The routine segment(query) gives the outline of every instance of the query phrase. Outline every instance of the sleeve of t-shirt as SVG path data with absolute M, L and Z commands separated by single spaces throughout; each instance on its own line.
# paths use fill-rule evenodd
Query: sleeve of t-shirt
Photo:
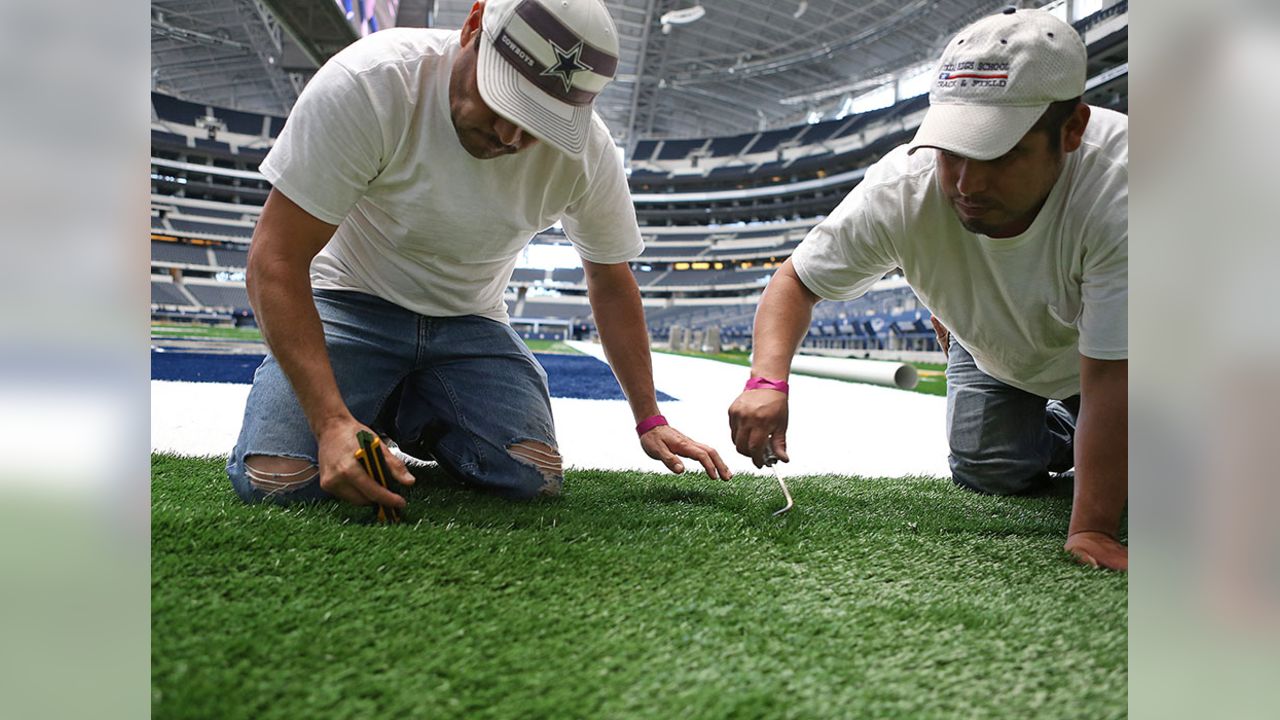
M 331 61 L 323 66 L 306 86 L 294 106 L 279 137 L 260 166 L 260 171 L 274 187 L 307 212 L 326 223 L 337 225 L 342 222 L 383 166 L 383 146 L 379 119 L 364 85 L 344 65 Z
M 1084 259 L 1081 296 L 1083 308 L 1078 325 L 1079 335 L 1079 351 L 1084 356 L 1101 360 L 1127 360 L 1128 352 L 1127 332 L 1128 308 L 1127 275 L 1127 211 L 1123 217 L 1110 223 L 1110 229 L 1097 243 L 1087 246 Z M 1127 198 L 1121 198 L 1117 202 L 1127 204 Z
M 614 264 L 633 260 L 642 253 L 644 246 L 638 226 L 634 207 L 620 159 L 608 141 L 593 144 L 582 182 L 582 193 L 566 208 L 562 221 L 566 233 L 582 259 L 601 264 Z
M 890 249 L 886 228 L 873 217 L 874 193 L 867 190 L 865 181 L 851 191 L 828 218 L 813 228 L 792 254 L 792 264 L 803 284 L 816 295 L 828 300 L 838 301 L 854 299 L 864 294 L 887 273 L 899 265 Z

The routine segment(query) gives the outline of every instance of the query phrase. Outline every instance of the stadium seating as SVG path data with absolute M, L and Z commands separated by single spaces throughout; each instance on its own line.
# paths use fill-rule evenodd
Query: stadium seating
M 150 284 L 151 286 L 151 304 L 156 305 L 191 306 L 190 302 L 173 283 L 169 282 L 152 280 Z
M 641 256 L 642 259 L 667 258 L 692 258 L 710 251 L 710 247 L 706 245 L 696 246 L 681 245 L 677 246 L 667 245 L 655 245 L 647 244 L 645 249 Z
M 522 313 L 517 315 L 512 311 L 513 316 L 525 318 L 552 318 L 568 320 L 585 318 L 591 313 L 590 305 L 583 303 L 561 303 L 536 299 L 526 300 Z
M 247 292 L 243 286 L 225 284 L 213 285 L 199 284 L 188 282 L 184 286 L 204 307 L 243 308 L 250 307 Z
M 857 185 L 867 167 L 912 136 L 929 100 L 920 94 L 881 109 L 818 122 L 719 137 L 643 138 L 631 148 L 629 181 L 647 247 L 631 264 L 648 307 L 646 318 L 654 340 L 665 340 L 672 324 L 700 328 L 718 325 L 726 342 L 748 345 L 755 308 L 764 284 L 807 233 Z M 216 281 L 244 268 L 246 251 L 221 239 L 249 240 L 253 222 L 270 188 L 266 182 L 236 171 L 255 171 L 269 144 L 283 130 L 285 119 L 210 107 L 153 93 L 152 153 L 155 158 L 173 161 L 168 166 L 152 163 L 153 235 L 213 239 L 212 246 L 152 241 L 152 262 L 167 270 L 178 264 L 185 288 L 205 308 L 243 308 L 249 305 L 242 286 Z M 821 347 L 868 348 L 933 343 L 928 312 L 899 278 L 852 302 L 818 304 L 806 343 Z M 515 270 L 510 283 L 528 295 L 546 288 L 561 295 L 526 297 L 520 305 L 522 318 L 583 319 L 589 316 L 582 268 L 520 269 Z M 1076 23 L 1089 48 L 1092 75 L 1111 69 L 1123 55 L 1128 29 L 1090 36 L 1089 32 L 1128 8 L 1123 1 Z M 152 281 L 153 305 L 190 306 L 190 299 L 173 283 Z M 211 114 L 226 126 L 213 141 L 195 122 Z M 563 233 L 542 234 L 534 242 L 563 243 Z M 191 199 L 239 204 L 190 204 Z M 682 262 L 696 267 L 676 270 Z
M 514 272 L 512 278 L 512 282 L 521 284 L 538 283 L 546 281 L 546 270 L 530 268 L 517 268 Z
M 242 269 L 247 266 L 247 251 L 242 249 L 228 248 L 214 248 L 213 251 L 217 266 L 225 268 L 237 268 Z
M 215 223 L 208 223 L 182 218 L 169 217 L 169 222 L 175 232 L 183 234 L 212 235 L 244 238 L 249 239 L 252 234 L 252 229 L 248 227 Z
M 207 248 L 182 243 L 151 241 L 151 256 L 153 262 L 158 262 L 205 266 L 212 265 Z
M 690 153 L 705 146 L 710 140 L 705 139 L 697 139 L 693 140 L 668 140 L 663 142 L 658 153 L 657 159 L 662 160 L 675 160 L 687 158 Z
M 585 283 L 585 271 L 580 268 L 567 269 L 562 268 L 552 270 L 552 281 L 556 283 L 576 285 L 580 285 Z
M 197 118 L 204 116 L 206 112 L 205 106 L 185 101 L 153 92 L 151 96 L 151 102 L 157 116 L 162 120 L 181 125 L 195 127 Z

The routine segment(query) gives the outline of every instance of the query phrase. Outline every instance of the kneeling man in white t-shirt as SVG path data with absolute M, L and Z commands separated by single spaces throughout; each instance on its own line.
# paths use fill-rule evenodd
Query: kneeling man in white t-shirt
M 1044 491 L 1052 475 L 1074 469 L 1074 503 L 1065 547 L 1084 563 L 1127 570 L 1127 549 L 1118 538 L 1127 495 L 1127 116 L 1080 103 L 1086 79 L 1086 50 L 1075 29 L 1042 10 L 1008 10 L 962 29 L 945 48 L 930 95 L 930 108 L 914 139 L 877 162 L 829 217 L 813 229 L 768 285 L 755 320 L 752 378 L 729 412 L 735 448 L 761 466 L 773 456 L 786 461 L 787 379 L 792 358 L 808 329 L 813 307 L 820 299 L 847 300 L 860 296 L 889 271 L 899 267 L 922 302 L 931 309 L 948 361 L 947 427 L 953 480 L 964 488 L 997 495 Z
M 286 502 L 334 497 L 353 503 L 403 508 L 404 498 L 374 481 L 357 460 L 357 433 L 373 428 L 418 457 L 429 456 L 460 480 L 517 500 L 559 494 L 563 478 L 545 373 L 509 325 L 503 295 L 520 253 L 535 233 L 560 221 L 583 260 L 591 307 L 610 363 L 629 401 L 642 450 L 677 473 L 685 470 L 679 456 L 696 460 L 712 478 L 731 475 L 716 451 L 672 429 L 658 411 L 640 293 L 628 263 L 644 249 L 626 179 L 608 130 L 593 111 L 593 101 L 617 71 L 619 40 L 603 1 L 491 0 L 475 3 L 461 31 L 410 28 L 381 31 L 353 44 L 328 61 L 304 89 L 260 171 L 273 183 L 249 253 L 247 280 L 250 297 L 271 353 L 256 373 L 239 438 L 226 467 L 231 484 L 244 500 Z M 400 460 L 385 453 L 393 477 L 406 485 L 414 480 Z

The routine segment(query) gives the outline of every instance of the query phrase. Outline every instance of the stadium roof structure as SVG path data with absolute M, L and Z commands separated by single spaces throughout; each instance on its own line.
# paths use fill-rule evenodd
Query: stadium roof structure
M 1004 8 L 1010 3 L 987 0 L 606 0 L 620 32 L 621 56 L 617 79 L 597 100 L 597 108 L 619 142 L 629 147 L 643 138 L 710 137 L 799 124 L 814 112 L 830 112 L 845 98 L 885 83 L 895 72 L 935 57 L 952 34 L 971 21 Z M 223 107 L 279 115 L 285 115 L 308 77 L 322 61 L 358 37 L 353 25 L 336 0 L 152 0 L 152 88 L 158 92 Z M 402 0 L 379 3 L 398 26 L 459 27 L 472 4 L 472 0 Z M 698 19 L 680 24 L 680 14 L 698 5 L 706 10 Z M 1047 2 L 1022 0 L 1020 7 L 1040 7 Z

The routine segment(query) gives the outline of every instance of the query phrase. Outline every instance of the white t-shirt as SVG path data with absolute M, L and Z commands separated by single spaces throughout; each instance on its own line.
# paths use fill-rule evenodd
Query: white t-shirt
M 936 151 L 926 148 L 910 156 L 902 145 L 875 164 L 829 217 L 812 230 L 791 257 L 799 278 L 814 293 L 829 300 L 848 300 L 860 296 L 888 271 L 899 266 L 919 298 L 973 356 L 980 370 L 1004 382 L 1040 396 L 1061 399 L 1080 392 L 1079 355 L 1105 360 L 1127 359 L 1127 115 L 1093 107 L 1080 149 L 1068 154 L 1064 169 L 1032 225 L 1020 236 L 998 239 L 966 231 L 943 195 L 936 171 Z
M 450 117 L 448 91 L 450 70 L 460 48 L 457 30 L 389 29 L 368 36 L 341 51 L 322 67 L 302 92 L 281 134 L 259 169 L 279 191 L 320 220 L 340 227 L 311 265 L 311 281 L 316 288 L 364 291 L 426 316 L 480 315 L 505 322 L 507 315 L 502 296 L 521 251 L 536 232 L 560 220 L 581 257 L 597 263 L 625 263 L 644 250 L 624 172 L 607 129 L 597 115 L 584 156 L 577 161 L 540 142 L 517 154 L 478 161 L 461 146 Z

